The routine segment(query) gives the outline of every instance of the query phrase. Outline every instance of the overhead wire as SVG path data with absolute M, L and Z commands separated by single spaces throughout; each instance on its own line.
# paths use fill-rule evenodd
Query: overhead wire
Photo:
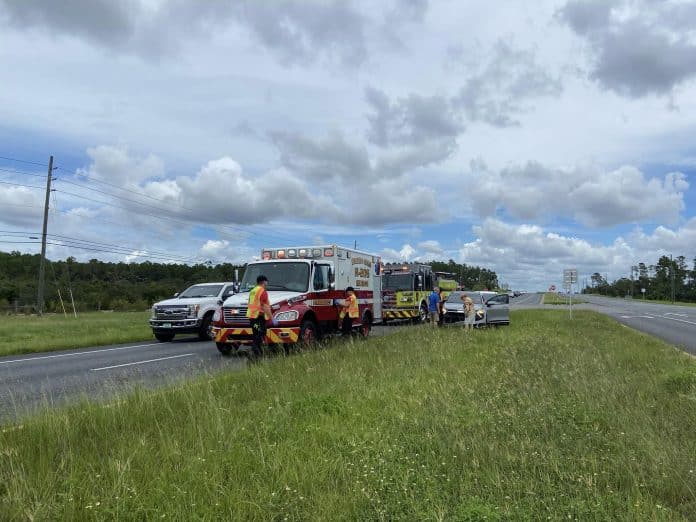
M 31 161 L 15 158 L 3 156 L 0 156 L 0 159 L 10 161 L 41 166 L 48 167 L 48 164 L 47 164 Z
M 21 174 L 31 176 L 40 177 L 45 179 L 46 178 L 46 174 L 39 174 L 13 169 L 0 168 L 0 171 L 4 172 L 9 173 Z

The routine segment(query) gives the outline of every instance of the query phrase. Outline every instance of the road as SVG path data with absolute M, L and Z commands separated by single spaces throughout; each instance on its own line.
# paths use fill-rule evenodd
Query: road
M 37 407 L 59 405 L 80 396 L 95 399 L 106 399 L 133 389 L 137 386 L 154 387 L 207 373 L 242 369 L 247 362 L 242 358 L 227 358 L 220 355 L 212 342 L 200 342 L 193 338 L 177 338 L 169 343 L 148 342 L 0 358 L 0 423 L 21 417 Z M 576 309 L 591 309 L 609 315 L 625 325 L 656 336 L 696 356 L 696 307 L 662 305 L 596 296 L 581 296 L 589 303 L 576 306 Z M 543 308 L 564 309 L 558 305 L 541 305 L 541 294 L 529 293 L 510 300 L 511 309 Z M 373 329 L 373 335 L 383 335 L 396 331 L 399 327 L 377 327 Z
M 246 358 L 221 356 L 214 343 L 197 341 L 197 337 L 180 337 L 171 342 L 161 343 L 156 341 L 106 346 L 19 356 L 0 357 L 0 424 L 8 420 L 17 418 L 38 407 L 45 406 L 53 407 L 82 396 L 91 399 L 107 399 L 133 389 L 138 386 L 152 388 L 202 374 L 241 369 L 246 365 Z M 373 335 L 384 335 L 400 327 L 378 327 L 373 328 Z

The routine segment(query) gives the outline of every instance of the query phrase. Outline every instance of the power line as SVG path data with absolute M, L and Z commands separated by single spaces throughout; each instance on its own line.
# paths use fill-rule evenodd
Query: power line
M 44 163 L 35 162 L 21 159 L 14 158 L 10 157 L 0 156 L 0 159 L 16 162 L 35 165 L 45 167 L 49 166 L 48 165 Z
M 38 174 L 14 169 L 10 169 L 0 168 L 0 171 L 10 173 L 21 174 L 43 178 L 46 176 L 43 174 Z
M 139 250 L 171 258 L 177 258 L 189 260 L 194 258 L 178 255 L 174 255 L 168 252 L 125 246 L 123 246 L 78 238 L 54 234 L 47 234 L 53 238 L 57 238 L 60 240 L 65 240 L 90 244 L 90 246 L 109 247 L 121 250 L 131 251 L 135 250 Z
M 44 188 L 45 187 L 22 184 L 10 182 L 6 182 L 0 181 L 0 184 L 16 186 L 31 188 L 44 189 Z

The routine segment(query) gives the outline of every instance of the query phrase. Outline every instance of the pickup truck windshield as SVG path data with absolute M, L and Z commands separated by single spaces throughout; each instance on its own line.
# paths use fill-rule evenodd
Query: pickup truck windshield
M 177 297 L 182 298 L 193 298 L 212 297 L 216 297 L 219 293 L 223 285 L 195 285 L 188 288 L 184 291 Z
M 306 292 L 308 288 L 309 274 L 309 267 L 308 263 L 300 262 L 284 262 L 280 263 L 261 263 L 248 265 L 245 271 L 241 284 L 241 292 L 250 291 L 256 284 L 256 280 L 259 275 L 265 275 L 268 279 L 267 286 L 267 290 L 271 291 L 276 290 L 282 290 L 298 292 Z

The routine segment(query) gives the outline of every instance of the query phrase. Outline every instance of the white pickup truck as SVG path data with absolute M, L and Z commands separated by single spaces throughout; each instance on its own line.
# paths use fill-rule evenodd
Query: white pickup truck
M 161 342 L 167 342 L 172 340 L 176 334 L 191 333 L 196 333 L 201 340 L 212 340 L 212 318 L 214 313 L 228 297 L 234 294 L 235 283 L 229 282 L 221 282 L 219 283 L 204 283 L 191 286 L 179 294 L 175 294 L 174 298 L 158 302 L 153 305 L 151 317 L 149 323 L 157 340 Z

